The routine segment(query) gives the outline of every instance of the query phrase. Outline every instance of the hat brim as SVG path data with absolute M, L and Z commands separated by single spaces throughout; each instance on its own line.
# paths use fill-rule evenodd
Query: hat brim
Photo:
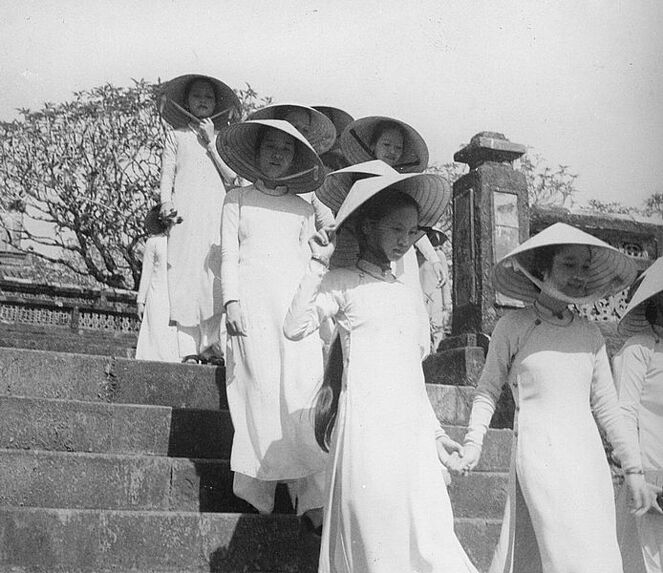
M 288 122 L 281 120 L 251 120 L 229 126 L 220 131 L 216 141 L 217 150 L 223 161 L 240 176 L 252 182 L 260 180 L 279 186 L 286 186 L 289 192 L 297 194 L 307 193 L 315 190 L 322 184 L 324 177 L 324 167 L 316 152 L 307 140 Z M 258 168 L 256 153 L 258 146 L 258 138 L 262 136 L 266 128 L 273 128 L 284 132 L 295 139 L 295 152 L 293 162 L 289 170 L 283 177 L 275 179 L 267 179 Z
M 336 130 L 331 120 L 323 113 L 311 107 L 298 104 L 273 104 L 255 111 L 248 116 L 247 120 L 258 120 L 273 119 L 284 120 L 289 112 L 295 110 L 300 110 L 308 113 L 310 120 L 309 133 L 305 136 L 313 148 L 318 154 L 324 153 L 331 149 L 336 140 Z
M 519 264 L 531 274 L 538 249 L 554 245 L 584 245 L 590 247 L 592 254 L 588 273 L 589 277 L 586 287 L 586 297 L 600 298 L 618 293 L 630 285 L 636 277 L 637 267 L 630 257 L 600 239 L 564 223 L 556 223 L 529 239 L 500 260 L 493 268 L 493 285 L 498 291 L 511 298 L 531 304 L 539 295 L 541 290 L 518 268 Z
M 186 111 L 187 104 L 184 100 L 184 94 L 188 85 L 193 81 L 202 80 L 209 82 L 214 88 L 216 99 L 215 108 L 211 118 L 216 128 L 219 129 L 240 118 L 241 114 L 241 104 L 239 98 L 229 86 L 217 79 L 209 76 L 194 74 L 190 74 L 177 77 L 163 84 L 157 91 L 157 105 L 162 118 L 174 129 L 184 129 L 197 118 Z
M 396 189 L 412 197 L 418 205 L 419 218 L 418 222 L 420 227 L 431 227 L 439 220 L 449 202 L 451 195 L 450 185 L 440 175 L 430 174 L 402 174 L 395 173 L 387 175 L 380 175 L 366 178 L 355 182 L 350 189 L 335 218 L 335 225 L 338 231 L 337 244 L 331 262 L 333 268 L 348 266 L 356 263 L 359 253 L 359 249 L 351 223 L 358 209 L 367 201 L 379 193 L 388 189 Z M 421 238 L 425 232 L 422 228 L 417 239 Z
M 637 282 L 634 286 L 635 289 L 629 302 L 624 314 L 621 319 L 618 326 L 618 332 L 623 335 L 631 336 L 639 333 L 643 331 L 648 331 L 652 328 L 645 315 L 646 307 L 648 301 L 663 291 L 663 258 L 659 258 L 639 277 Z
M 409 125 L 399 120 L 383 116 L 371 116 L 355 120 L 346 127 L 340 137 L 339 145 L 346 159 L 352 164 L 359 163 L 376 159 L 370 148 L 371 141 L 376 128 L 383 122 L 396 123 L 404 132 L 403 151 L 399 162 L 392 167 L 401 173 L 421 173 L 428 167 L 429 154 L 427 145 L 419 133 Z
M 339 139 L 341 134 L 348 125 L 354 121 L 354 118 L 348 113 L 338 108 L 329 106 L 311 106 L 316 110 L 324 114 L 327 118 L 331 120 L 335 128 L 336 134 L 336 140 L 331 148 L 332 150 L 339 148 Z
M 350 189 L 355 182 L 366 177 L 386 175 L 397 175 L 398 173 L 392 168 L 381 160 L 374 160 L 349 166 L 327 174 L 323 183 L 316 191 L 317 196 L 321 202 L 331 209 L 334 213 L 338 212 Z

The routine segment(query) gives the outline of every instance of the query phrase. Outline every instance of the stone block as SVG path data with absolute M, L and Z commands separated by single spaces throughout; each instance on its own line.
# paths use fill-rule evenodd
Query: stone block
M 485 362 L 483 349 L 479 347 L 461 347 L 437 352 L 428 356 L 423 363 L 424 376 L 428 384 L 440 384 L 462 386 L 476 386 Z
M 489 519 L 501 519 L 503 515 L 507 494 L 508 474 L 503 472 L 481 472 L 476 470 L 465 476 L 453 476 L 451 485 L 449 487 L 449 494 L 454 512 L 454 516 L 460 518 L 465 517 Z

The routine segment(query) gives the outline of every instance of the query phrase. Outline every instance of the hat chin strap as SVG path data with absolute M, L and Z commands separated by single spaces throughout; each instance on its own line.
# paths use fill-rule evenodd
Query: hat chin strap
M 522 274 L 532 282 L 543 293 L 554 299 L 570 304 L 582 305 L 586 304 L 590 304 L 604 297 L 610 289 L 607 289 L 603 292 L 597 292 L 591 295 L 587 295 L 583 297 L 574 297 L 566 295 L 557 289 L 543 282 L 539 279 L 533 276 L 527 269 L 522 266 L 518 260 L 514 257 L 511 261 L 511 265 L 513 269 Z
M 315 166 L 309 169 L 302 171 L 286 176 L 275 178 L 270 178 L 264 177 L 262 181 L 268 181 L 271 183 L 282 184 L 300 177 L 303 177 L 312 172 L 314 181 L 318 181 L 319 177 L 319 166 L 315 165 Z

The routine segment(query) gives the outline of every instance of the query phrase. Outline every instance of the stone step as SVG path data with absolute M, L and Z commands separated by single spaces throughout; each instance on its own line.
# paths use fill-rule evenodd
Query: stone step
M 221 512 L 252 511 L 249 505 L 235 497 L 232 492 L 232 475 L 227 461 L 158 457 L 14 450 L 0 450 L 0 505 L 60 508 Z M 450 495 L 455 512 L 461 517 L 499 518 L 502 514 L 505 497 L 507 474 L 503 472 L 475 472 L 466 477 L 455 477 L 450 490 Z
M 227 401 L 225 391 L 225 371 L 222 367 L 142 361 L 120 358 L 12 348 L 0 348 L 0 395 L 113 403 L 149 405 L 158 405 L 176 408 L 212 410 L 227 409 Z M 432 404 L 443 422 L 451 424 L 463 424 L 467 422 L 473 388 L 427 384 L 427 390 Z
M 164 363 L 91 355 L 9 348 L 0 348 L 0 394 L 41 398 L 136 404 L 160 405 L 178 408 L 207 409 L 215 410 L 227 408 L 224 368 L 204 365 Z
M 177 457 L 229 459 L 233 432 L 229 411 L 197 410 L 145 405 L 131 405 L 11 396 L 0 396 L 0 448 L 128 454 L 165 455 Z M 511 431 L 490 429 L 478 469 L 502 470 L 508 468 L 510 453 Z M 455 422 L 441 394 L 451 387 L 433 387 L 430 392 L 437 396 L 437 411 L 443 422 Z M 465 428 L 446 424 L 445 428 L 454 439 L 462 442 Z
M 0 396 L 0 448 L 106 453 L 156 455 L 177 457 L 229 459 L 233 433 L 229 411 L 178 409 L 162 406 L 113 404 L 67 400 L 6 396 Z
M 300 532 L 298 519 L 294 516 L 276 515 L 216 514 L 172 512 L 108 511 L 46 509 L 38 508 L 0 507 L 0 564 L 3 572 L 24 573 L 42 571 L 52 573 L 158 573 L 230 573 L 241 572 L 306 573 L 316 571 L 315 547 Z M 500 522 L 495 520 L 473 519 L 456 519 L 456 531 L 468 554 L 481 572 L 486 571 L 499 535 Z

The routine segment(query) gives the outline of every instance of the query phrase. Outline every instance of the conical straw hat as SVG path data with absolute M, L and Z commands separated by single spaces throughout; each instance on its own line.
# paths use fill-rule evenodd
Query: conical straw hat
M 395 175 L 399 173 L 381 160 L 373 160 L 362 163 L 349 166 L 327 174 L 323 183 L 316 191 L 317 196 L 321 202 L 331 209 L 334 213 L 338 212 L 350 189 L 357 180 L 372 176 L 387 175 Z
M 424 171 L 428 165 L 429 153 L 425 142 L 419 133 L 414 128 L 403 122 L 392 118 L 381 116 L 370 116 L 355 120 L 346 127 L 340 138 L 340 147 L 347 160 L 352 164 L 359 163 L 376 159 L 371 149 L 371 141 L 376 130 L 384 123 L 396 123 L 404 132 L 403 152 L 398 164 L 392 167 L 402 173 L 419 173 Z
M 200 120 L 186 110 L 187 104 L 184 100 L 184 95 L 188 85 L 197 80 L 205 80 L 213 86 L 216 98 L 215 110 L 211 118 L 217 130 L 241 117 L 241 106 L 239 98 L 229 86 L 217 79 L 212 77 L 198 74 L 190 74 L 177 77 L 161 85 L 157 93 L 157 100 L 160 114 L 164 120 L 175 129 L 181 129 L 187 127 L 190 122 Z
M 339 148 L 339 138 L 344 130 L 354 119 L 350 114 L 338 108 L 329 106 L 312 106 L 315 110 L 319 111 L 332 121 L 336 132 L 336 140 L 330 149 L 333 150 Z
M 288 122 L 281 120 L 251 120 L 229 126 L 220 131 L 216 143 L 219 154 L 225 163 L 240 176 L 252 182 L 259 179 L 277 185 L 286 186 L 291 193 L 300 194 L 311 192 L 322 184 L 324 176 L 324 166 L 315 151 L 306 139 Z M 256 154 L 258 147 L 258 139 L 263 133 L 266 128 L 278 129 L 293 137 L 295 141 L 295 152 L 292 166 L 286 175 L 274 180 L 267 180 L 258 168 Z
M 636 277 L 637 272 L 636 265 L 630 257 L 601 240 L 572 226 L 562 223 L 556 223 L 529 239 L 498 261 L 493 270 L 493 284 L 496 289 L 509 297 L 526 302 L 533 302 L 541 291 L 527 275 L 531 276 L 537 249 L 553 245 L 585 245 L 591 248 L 591 258 L 588 281 L 586 287 L 587 297 L 596 300 L 619 292 L 630 285 Z
M 663 291 L 663 258 L 658 258 L 638 279 L 625 313 L 622 317 L 618 326 L 618 332 L 623 335 L 633 335 L 643 331 L 651 331 L 651 325 L 647 320 L 645 314 L 647 305 L 647 301 L 654 297 Z
M 309 131 L 306 137 L 310 144 L 319 155 L 329 150 L 333 146 L 336 139 L 336 130 L 331 120 L 324 114 L 316 109 L 298 104 L 273 104 L 255 111 L 248 116 L 248 120 L 276 119 L 283 120 L 291 111 L 295 110 L 304 111 L 310 118 L 310 122 Z
M 335 225 L 339 232 L 337 238 L 337 244 L 330 264 L 333 268 L 353 265 L 357 260 L 359 253 L 359 248 L 351 225 L 345 225 L 360 206 L 377 194 L 389 188 L 393 188 L 409 195 L 417 202 L 419 214 L 419 226 L 423 228 L 432 226 L 437 222 L 444 211 L 451 197 L 451 190 L 448 182 L 438 175 L 432 174 L 404 174 L 392 173 L 387 175 L 374 176 L 359 180 L 353 184 L 336 215 Z M 418 238 L 426 231 L 422 229 Z

